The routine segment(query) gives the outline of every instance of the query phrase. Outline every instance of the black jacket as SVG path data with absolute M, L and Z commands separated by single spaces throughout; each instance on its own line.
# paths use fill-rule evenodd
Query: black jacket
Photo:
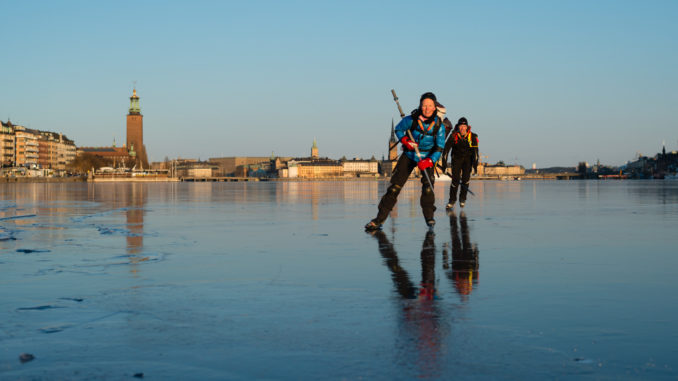
M 445 168 L 450 157 L 454 161 L 470 160 L 472 167 L 476 168 L 479 162 L 478 135 L 471 132 L 469 127 L 468 132 L 466 137 L 462 137 L 457 128 L 452 131 L 452 136 L 450 136 L 445 145 L 443 153 L 443 164 Z

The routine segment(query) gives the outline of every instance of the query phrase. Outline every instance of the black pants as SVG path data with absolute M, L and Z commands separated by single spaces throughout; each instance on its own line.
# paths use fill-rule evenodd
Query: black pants
M 396 165 L 394 172 L 390 180 L 391 184 L 382 198 L 378 207 L 378 214 L 375 219 L 381 224 L 387 219 L 388 215 L 397 202 L 397 198 L 402 188 L 407 181 L 411 173 L 417 165 L 415 161 L 411 159 L 404 154 L 402 154 Z M 422 188 L 420 202 L 425 220 L 433 219 L 434 213 L 436 209 L 434 205 L 435 201 L 435 195 L 425 175 L 422 174 L 421 180 Z M 433 168 L 427 168 L 426 171 L 431 181 L 432 186 L 435 180 L 434 175 Z
M 466 201 L 471 172 L 471 162 L 470 158 L 458 158 L 454 157 L 452 161 L 452 181 L 450 186 L 449 203 L 454 204 L 457 199 L 457 193 L 460 183 L 460 179 L 462 185 L 461 190 L 459 193 L 459 199 L 461 203 Z

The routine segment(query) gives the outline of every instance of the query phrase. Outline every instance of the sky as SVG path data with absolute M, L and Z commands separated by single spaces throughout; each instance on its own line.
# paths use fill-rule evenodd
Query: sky
M 406 113 L 417 107 L 420 95 L 431 90 L 446 107 L 451 121 L 465 116 L 479 137 L 482 161 L 520 164 L 529 167 L 574 166 L 581 161 L 619 166 L 641 154 L 651 156 L 660 151 L 664 141 L 667 151 L 678 150 L 678 70 L 678 1 L 341 1 L 104 1 L 0 1 L 0 48 L 0 119 L 31 128 L 64 133 L 79 146 L 107 146 L 125 141 L 126 120 L 132 88 L 136 87 L 144 117 L 144 140 L 151 162 L 172 158 L 202 158 L 233 156 L 308 156 L 315 138 L 322 157 L 380 158 L 387 153 L 391 122 L 401 120 L 390 91 L 395 88 Z

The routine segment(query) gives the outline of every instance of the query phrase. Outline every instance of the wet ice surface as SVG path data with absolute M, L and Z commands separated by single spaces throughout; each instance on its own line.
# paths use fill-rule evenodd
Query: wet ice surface
M 145 379 L 319 379 L 506 378 L 675 379 L 678 375 L 678 341 L 677 268 L 678 181 L 635 181 L 473 182 L 467 208 L 448 217 L 442 209 L 447 199 L 446 184 L 436 184 L 437 224 L 429 234 L 419 208 L 418 183 L 410 182 L 402 192 L 396 211 L 380 233 L 366 234 L 361 227 L 376 214 L 376 206 L 387 184 L 383 182 L 348 182 L 144 184 L 4 184 L 0 186 L 0 379 L 122 379 L 142 372 Z M 22 364 L 19 354 L 36 356 Z

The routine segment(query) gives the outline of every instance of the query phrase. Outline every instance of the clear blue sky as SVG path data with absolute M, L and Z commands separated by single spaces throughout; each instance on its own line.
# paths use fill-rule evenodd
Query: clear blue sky
M 664 139 L 668 150 L 678 150 L 678 69 L 678 1 L 411 1 L 292 1 L 210 2 L 132 1 L 101 2 L 85 1 L 1 1 L 0 119 L 38 129 L 62 132 L 81 146 L 110 145 L 114 137 L 121 144 L 125 139 L 125 117 L 135 80 L 144 116 L 144 139 L 152 161 L 179 156 L 201 158 L 240 155 L 308 156 L 315 136 L 322 157 L 380 157 L 386 153 L 391 119 L 400 120 L 389 90 L 395 88 L 407 113 L 415 107 L 422 92 L 434 91 L 453 120 L 465 115 L 480 138 L 481 153 L 492 163 L 500 160 L 531 166 L 574 166 L 579 160 L 618 165 L 633 159 L 637 152 L 648 155 L 658 152 Z

